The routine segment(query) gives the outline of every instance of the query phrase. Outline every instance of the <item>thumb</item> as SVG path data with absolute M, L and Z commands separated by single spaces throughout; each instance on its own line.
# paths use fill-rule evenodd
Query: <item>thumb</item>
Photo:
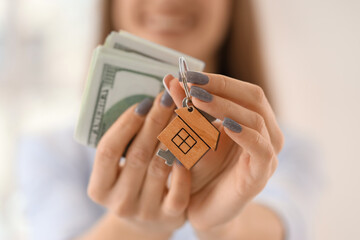
M 181 108 L 182 106 L 182 102 L 185 97 L 185 93 L 183 89 L 180 84 L 181 84 L 178 80 L 177 78 L 170 74 L 169 74 L 165 76 L 163 80 L 163 84 L 167 91 L 168 91 L 177 107 L 177 108 Z

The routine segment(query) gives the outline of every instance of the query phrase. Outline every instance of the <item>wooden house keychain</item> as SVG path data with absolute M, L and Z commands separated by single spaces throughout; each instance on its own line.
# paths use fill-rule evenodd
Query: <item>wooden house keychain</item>
M 210 148 L 215 151 L 216 150 L 220 134 L 218 130 L 201 112 L 192 103 L 190 94 L 187 83 L 187 72 L 188 70 L 186 62 L 184 58 L 180 56 L 179 61 L 180 77 L 184 86 L 186 96 L 183 100 L 182 107 L 174 111 L 177 115 L 161 133 L 157 138 L 168 148 L 167 150 L 159 149 L 157 155 L 165 159 L 165 163 L 171 166 L 177 158 L 187 169 L 191 169 L 205 154 Z

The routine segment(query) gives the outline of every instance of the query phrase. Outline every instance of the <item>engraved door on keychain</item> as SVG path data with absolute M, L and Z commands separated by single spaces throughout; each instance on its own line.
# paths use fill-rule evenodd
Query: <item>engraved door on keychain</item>
M 194 106 L 192 105 L 187 83 L 186 75 L 187 71 L 187 67 L 184 57 L 179 58 L 180 77 L 183 83 L 186 95 L 183 101 L 183 107 L 174 111 L 177 115 L 170 123 L 160 134 L 157 138 L 169 149 L 167 150 L 159 149 L 157 155 L 165 159 L 165 163 L 171 166 L 176 158 L 188 169 L 192 168 L 205 154 L 210 148 L 215 151 L 218 143 L 220 133 L 216 127 L 212 125 L 210 121 Z

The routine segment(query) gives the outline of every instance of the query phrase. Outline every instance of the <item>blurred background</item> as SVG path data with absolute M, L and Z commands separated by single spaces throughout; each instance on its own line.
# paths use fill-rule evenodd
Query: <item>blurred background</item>
M 270 80 L 280 123 L 296 130 L 317 145 L 322 155 L 322 165 L 326 181 L 321 193 L 321 201 L 314 215 L 316 223 L 313 239 L 337 240 L 342 239 L 360 239 L 359 217 L 360 213 L 360 158 L 358 154 L 360 130 L 360 1 L 356 0 L 271 0 L 254 0 L 260 25 L 260 31 L 266 63 L 266 70 Z M 27 239 L 27 225 L 22 212 L 22 195 L 16 191 L 16 143 L 21 135 L 41 132 L 61 126 L 75 123 L 79 109 L 79 103 L 92 49 L 96 46 L 99 23 L 98 0 L 52 0 L 0 0 L 0 239 Z

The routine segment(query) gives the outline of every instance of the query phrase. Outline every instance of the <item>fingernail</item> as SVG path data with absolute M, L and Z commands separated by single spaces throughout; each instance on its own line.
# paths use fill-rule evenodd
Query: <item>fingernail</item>
M 168 75 L 164 76 L 163 81 L 163 85 L 168 92 L 170 92 L 168 87 L 166 83 L 166 79 L 170 77 L 172 77 L 173 80 L 174 76 L 171 74 L 166 74 Z
M 177 165 L 182 166 L 183 168 L 183 164 L 177 159 L 176 160 Z
M 196 86 L 192 86 L 190 90 L 190 95 L 201 100 L 205 102 L 211 102 L 213 97 L 212 95 L 205 90 L 201 88 Z
M 189 71 L 187 73 L 187 79 L 189 83 L 199 84 L 200 85 L 204 85 L 208 83 L 209 81 L 209 77 L 206 75 L 199 72 Z
M 140 102 L 136 108 L 135 111 L 137 114 L 142 116 L 147 114 L 150 110 L 152 106 L 153 102 L 153 99 L 151 98 L 146 98 Z
M 190 83 L 196 84 L 203 85 L 207 84 L 209 81 L 209 77 L 206 75 L 199 72 L 189 71 L 187 73 L 187 81 Z M 179 75 L 179 81 L 181 81 L 180 74 Z
M 161 105 L 166 107 L 170 107 L 173 103 L 173 100 L 168 91 L 165 89 L 160 101 Z
M 223 122 L 223 126 L 234 132 L 238 133 L 242 131 L 242 128 L 240 124 L 233 120 L 229 118 L 227 118 L 225 117 Z

